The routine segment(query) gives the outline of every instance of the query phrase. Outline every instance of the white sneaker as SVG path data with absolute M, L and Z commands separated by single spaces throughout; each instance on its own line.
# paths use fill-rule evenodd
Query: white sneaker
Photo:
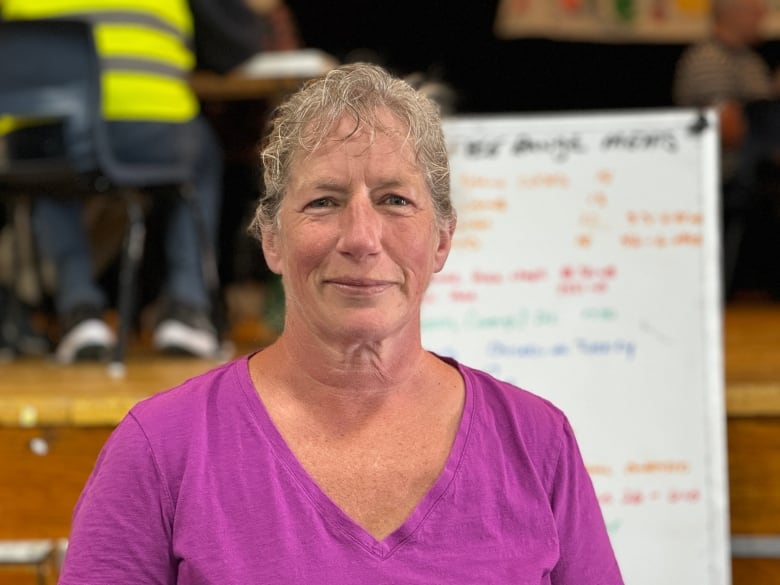
M 116 342 L 115 336 L 104 321 L 98 318 L 89 318 L 79 322 L 65 333 L 56 350 L 56 360 L 63 364 L 69 364 L 77 361 L 98 360 L 106 359 Z
M 157 349 L 168 353 L 187 355 L 203 358 L 214 358 L 218 356 L 219 349 L 219 341 L 215 330 L 205 311 L 180 304 L 171 304 L 164 313 L 154 332 L 153 343 Z

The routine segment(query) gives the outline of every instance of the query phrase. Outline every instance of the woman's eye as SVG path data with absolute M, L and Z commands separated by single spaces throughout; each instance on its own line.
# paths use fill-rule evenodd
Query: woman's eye
M 409 204 L 409 201 L 405 198 L 398 195 L 390 195 L 385 198 L 385 202 L 390 205 L 397 206 L 405 206 Z
M 330 198 L 320 198 L 314 200 L 307 204 L 307 207 L 312 208 L 325 208 L 331 206 L 333 203 Z

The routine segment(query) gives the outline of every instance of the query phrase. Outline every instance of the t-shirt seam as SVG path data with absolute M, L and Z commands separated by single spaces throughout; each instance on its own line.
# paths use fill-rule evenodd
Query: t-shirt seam
M 565 419 L 559 419 L 558 424 L 558 433 L 556 433 L 557 445 L 555 463 L 552 469 L 552 473 L 550 477 L 546 478 L 548 497 L 551 508 L 552 510 L 552 499 L 553 495 L 552 490 L 554 489 L 555 483 L 554 479 L 556 476 L 561 462 L 563 450 L 563 442 L 564 444 L 563 436 L 565 433 L 565 426 L 566 424 Z
M 166 500 L 166 504 L 171 515 L 169 519 L 169 527 L 172 533 L 173 529 L 172 522 L 172 516 L 175 512 L 175 507 L 173 497 L 170 492 L 166 477 L 162 470 L 162 466 L 159 463 L 156 452 L 150 439 L 143 425 L 134 412 L 130 411 L 128 415 L 135 423 L 147 444 L 149 450 L 151 461 L 157 475 L 163 496 Z
M 401 545 L 406 543 L 411 537 L 419 531 L 425 522 L 438 506 L 443 498 L 447 494 L 460 472 L 464 463 L 466 452 L 469 446 L 474 422 L 476 415 L 477 404 L 473 394 L 475 385 L 473 380 L 472 371 L 458 363 L 458 369 L 464 376 L 464 383 L 467 394 L 470 394 L 471 406 L 468 423 L 463 440 L 462 448 L 456 462 L 450 478 L 428 510 L 410 533 L 396 544 L 388 553 L 387 558 L 389 558 Z

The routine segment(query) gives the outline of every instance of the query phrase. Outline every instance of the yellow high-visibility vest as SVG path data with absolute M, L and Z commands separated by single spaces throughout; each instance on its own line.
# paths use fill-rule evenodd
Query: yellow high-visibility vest
M 102 110 L 105 119 L 115 121 L 142 121 L 183 122 L 191 119 L 198 113 L 198 102 L 189 85 L 189 75 L 194 67 L 195 59 L 191 46 L 193 35 L 192 17 L 186 0 L 0 0 L 0 11 L 6 20 L 54 19 L 61 18 L 85 20 L 91 23 L 101 64 Z

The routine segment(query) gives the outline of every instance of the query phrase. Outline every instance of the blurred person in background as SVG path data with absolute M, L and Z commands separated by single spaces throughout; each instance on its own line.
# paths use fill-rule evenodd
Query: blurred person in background
M 177 156 L 191 168 L 194 194 L 206 219 L 212 241 L 216 242 L 222 194 L 222 149 L 212 129 L 200 113 L 199 103 L 189 84 L 189 76 L 196 66 L 224 73 L 267 47 L 273 34 L 272 15 L 284 10 L 284 4 L 277 1 L 251 6 L 242 0 L 160 0 L 153 2 L 138 0 L 0 0 L 0 14 L 3 19 L 84 19 L 92 24 L 102 69 L 103 114 L 108 123 L 109 141 L 118 159 L 129 162 L 161 162 Z M 63 332 L 55 356 L 62 363 L 107 357 L 116 337 L 104 319 L 108 298 L 96 280 L 90 244 L 83 223 L 83 202 L 38 198 L 34 210 L 35 233 L 43 255 L 51 261 L 56 271 L 54 302 Z M 165 234 L 165 272 L 159 313 L 153 336 L 154 346 L 161 350 L 203 357 L 216 357 L 220 345 L 211 316 L 211 301 L 203 278 L 196 226 L 189 207 L 178 200 L 170 211 Z
M 762 222 L 776 216 L 766 231 L 768 237 L 764 244 L 771 248 L 765 256 L 771 263 L 768 271 L 769 285 L 774 295 L 780 296 L 780 245 L 778 238 L 780 215 L 780 183 L 761 185 L 759 180 L 762 168 L 775 175 L 774 181 L 780 180 L 780 109 L 775 102 L 780 94 L 780 78 L 774 76 L 765 60 L 755 47 L 760 41 L 767 10 L 764 0 L 712 0 L 712 29 L 709 37 L 687 48 L 682 54 L 677 64 L 672 89 L 674 104 L 687 107 L 714 107 L 719 117 L 721 155 L 721 175 L 724 213 L 725 287 L 729 296 L 735 286 L 735 266 L 746 224 L 746 216 L 755 211 Z

